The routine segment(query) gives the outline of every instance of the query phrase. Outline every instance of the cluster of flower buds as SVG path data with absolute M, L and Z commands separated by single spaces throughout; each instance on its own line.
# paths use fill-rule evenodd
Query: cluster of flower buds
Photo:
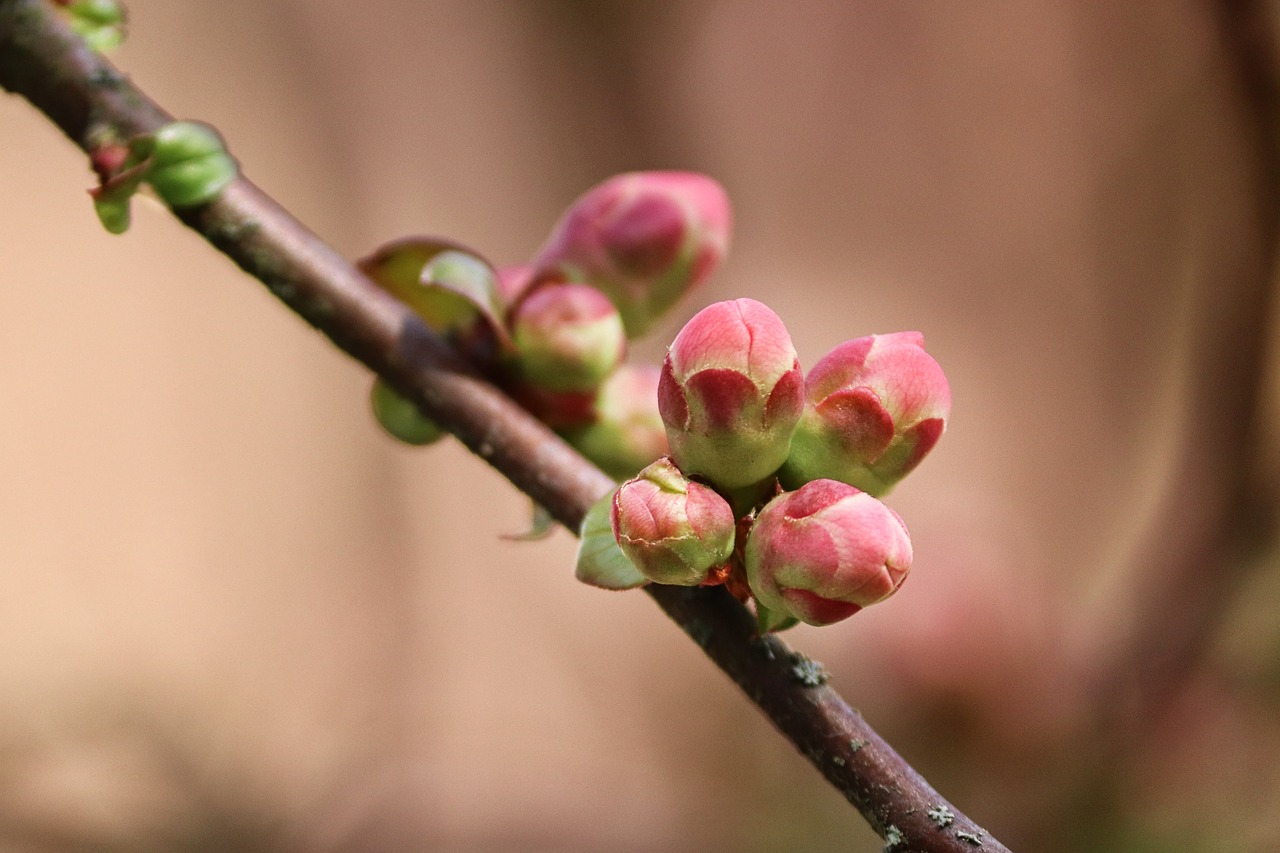
M 731 213 L 723 188 L 708 177 L 691 173 L 651 172 L 618 175 L 574 201 L 529 263 L 498 269 L 461 246 L 442 240 L 410 239 L 387 245 L 360 263 L 363 270 L 607 473 L 625 482 L 590 510 L 584 522 L 576 576 L 588 583 L 617 590 L 655 583 L 687 586 L 723 584 L 742 600 L 754 600 L 762 631 L 799 623 L 831 624 L 897 591 L 912 564 L 911 542 L 901 518 L 879 500 L 929 452 L 943 433 L 951 404 L 947 380 L 916 332 L 864 337 L 839 345 L 805 374 L 783 320 L 758 300 L 740 299 L 712 304 L 691 318 L 672 342 L 662 368 L 626 363 L 627 341 L 639 335 L 720 263 L 728 245 Z M 388 432 L 406 443 L 429 443 L 443 434 L 408 401 L 380 384 L 372 396 L 375 414 Z
M 406 303 L 430 326 L 606 472 L 619 479 L 629 477 L 667 452 L 667 434 L 657 409 L 658 367 L 626 364 L 627 341 L 643 333 L 686 292 L 707 278 L 722 260 L 728 244 L 731 215 L 727 197 L 718 183 L 703 175 L 679 172 L 641 172 L 616 176 L 590 190 L 569 207 L 530 263 L 497 269 L 460 245 L 437 239 L 406 239 L 387 245 L 359 263 L 373 281 Z M 427 434 L 388 419 L 390 413 L 404 411 L 386 404 L 388 391 L 380 391 L 374 413 L 387 431 L 399 438 Z
M 838 346 L 804 376 L 785 325 L 768 307 L 751 299 L 740 299 L 711 305 L 693 317 L 671 344 L 658 384 L 658 408 L 668 436 L 669 454 L 620 486 L 609 499 L 607 534 L 596 511 L 583 532 L 596 538 L 580 551 L 578 577 L 601 586 L 622 589 L 650 582 L 691 586 L 725 584 L 743 600 L 753 597 L 762 630 L 778 630 L 800 621 L 813 625 L 829 625 L 893 594 L 903 582 L 912 562 L 911 542 L 901 518 L 878 499 L 914 468 L 942 435 L 950 408 L 950 389 L 939 365 L 924 351 L 922 335 L 912 332 L 859 338 Z M 633 571 L 622 571 L 601 540 L 609 533 Z

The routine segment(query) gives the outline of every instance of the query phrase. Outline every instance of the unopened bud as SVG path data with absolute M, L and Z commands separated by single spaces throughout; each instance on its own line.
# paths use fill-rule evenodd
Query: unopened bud
M 645 577 L 657 583 L 692 586 L 705 582 L 713 570 L 725 563 L 732 556 L 735 534 L 735 519 L 728 503 L 712 489 L 690 480 L 666 457 L 647 466 L 637 477 L 624 483 L 614 495 L 611 519 L 612 529 L 622 551 Z
M 510 319 L 511 335 L 515 349 L 516 371 L 525 381 L 540 388 L 558 392 L 585 392 L 594 390 L 615 370 L 625 354 L 626 337 L 617 310 L 609 300 L 595 288 L 586 285 L 557 283 L 537 286 L 514 308 Z
M 924 349 L 922 336 L 916 331 L 858 338 L 839 345 L 815 365 L 806 379 L 806 408 L 792 440 L 791 453 L 780 476 L 786 486 L 794 487 L 813 479 L 828 478 L 842 481 L 879 497 L 918 465 L 941 437 L 950 411 L 950 389 L 941 368 Z
M 732 490 L 757 484 L 774 473 L 787 457 L 792 434 L 803 407 L 803 377 L 793 344 L 782 321 L 766 305 L 748 298 L 708 305 L 683 327 L 668 351 L 659 388 L 659 407 L 667 432 L 673 459 L 686 473 L 704 476 L 719 487 Z
M 827 625 L 841 620 L 895 592 L 905 579 L 912 561 L 912 548 L 906 528 L 900 517 L 873 496 L 838 481 L 819 479 L 773 499 L 757 515 L 743 551 L 748 583 L 758 602 L 773 613 L 789 615 L 812 625 Z
M 705 175 L 686 172 L 639 172 L 615 176 L 587 192 L 570 206 L 533 262 L 535 280 L 555 279 L 587 282 L 601 289 L 617 305 L 630 338 L 639 336 L 686 292 L 704 280 L 717 268 L 728 247 L 732 211 L 722 186 Z

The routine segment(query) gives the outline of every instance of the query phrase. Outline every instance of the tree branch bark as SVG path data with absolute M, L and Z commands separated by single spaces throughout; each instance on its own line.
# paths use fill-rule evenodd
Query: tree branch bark
M 347 353 L 378 373 L 575 533 L 590 505 L 614 486 L 614 482 L 467 366 L 404 305 L 371 283 L 349 263 L 249 181 L 241 176 L 212 203 L 174 213 Z M 779 729 L 860 812 L 894 851 L 1003 851 L 1007 849 L 945 800 L 826 683 L 822 667 L 794 652 L 775 636 L 758 637 L 751 614 L 723 590 L 650 585 L 647 590 L 666 613 L 731 677 Z M 0 86 L 29 100 L 86 152 L 105 131 L 124 139 L 154 130 L 173 119 L 101 56 L 89 50 L 45 0 L 0 0 Z

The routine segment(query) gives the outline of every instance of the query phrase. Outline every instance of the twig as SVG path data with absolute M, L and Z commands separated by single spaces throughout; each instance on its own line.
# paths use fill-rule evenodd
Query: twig
M 178 216 L 345 351 L 377 372 L 574 532 L 589 506 L 614 485 L 611 480 L 462 362 L 403 305 L 368 281 L 338 254 L 249 181 L 240 177 L 209 205 L 176 212 Z M 649 594 L 745 692 L 781 730 L 858 809 L 894 851 L 1002 851 L 1006 849 L 943 799 L 832 690 L 820 666 L 793 652 L 775 637 L 756 637 L 753 619 L 737 601 L 720 589 L 690 589 L 650 585 Z M 103 58 L 86 48 L 43 0 L 0 0 L 0 86 L 27 98 L 86 152 L 105 131 L 123 138 L 154 130 L 172 119 Z

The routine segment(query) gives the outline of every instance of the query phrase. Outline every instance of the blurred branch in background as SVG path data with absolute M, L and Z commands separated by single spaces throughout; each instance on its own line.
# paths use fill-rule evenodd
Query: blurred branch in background
M 1264 427 L 1262 417 L 1271 333 L 1280 214 L 1280 142 L 1273 18 L 1266 2 L 1224 0 L 1211 17 L 1231 64 L 1225 71 L 1231 79 L 1254 195 L 1240 212 L 1248 230 L 1242 235 L 1251 252 L 1238 258 L 1226 258 L 1214 272 L 1215 285 L 1194 292 L 1189 310 L 1200 322 L 1193 328 L 1187 357 L 1197 370 L 1189 376 L 1188 402 L 1213 416 L 1189 420 L 1192 428 L 1179 438 L 1186 450 L 1178 456 L 1183 468 L 1168 472 L 1169 481 L 1182 485 L 1170 490 L 1150 540 L 1135 555 L 1123 598 L 1135 608 L 1128 618 L 1117 614 L 1098 648 L 1111 662 L 1099 662 L 1103 696 L 1115 695 L 1121 683 L 1132 682 L 1147 694 L 1138 704 L 1147 711 L 1158 708 L 1172 688 L 1206 651 L 1232 597 L 1238 592 L 1247 554 L 1276 533 L 1258 476 Z M 1222 287 L 1234 296 L 1224 300 Z
M 1274 486 L 1266 481 L 1267 399 L 1275 356 L 1274 318 L 1280 207 L 1280 69 L 1277 65 L 1275 5 L 1257 0 L 1220 0 L 1204 16 L 1222 46 L 1231 101 L 1245 155 L 1241 161 L 1254 190 L 1238 208 L 1244 252 L 1220 255 L 1206 285 L 1192 291 L 1188 309 L 1197 320 L 1190 327 L 1186 358 L 1196 368 L 1187 374 L 1186 402 L 1197 410 L 1178 436 L 1177 466 L 1164 474 L 1169 485 L 1144 538 L 1136 546 L 1116 601 L 1100 604 L 1081 642 L 1094 658 L 1087 663 L 1100 746 L 1081 785 L 1083 808 L 1122 822 L 1119 807 L 1135 780 L 1116 769 L 1133 767 L 1155 738 L 1183 736 L 1195 728 L 1186 715 L 1204 715 L 1199 722 L 1213 728 L 1212 711 L 1193 709 L 1213 694 L 1213 658 L 1243 593 L 1256 581 L 1263 556 L 1275 556 L 1278 532 Z M 1112 833 L 1105 820 L 1081 835 L 1084 844 L 1107 845 Z

